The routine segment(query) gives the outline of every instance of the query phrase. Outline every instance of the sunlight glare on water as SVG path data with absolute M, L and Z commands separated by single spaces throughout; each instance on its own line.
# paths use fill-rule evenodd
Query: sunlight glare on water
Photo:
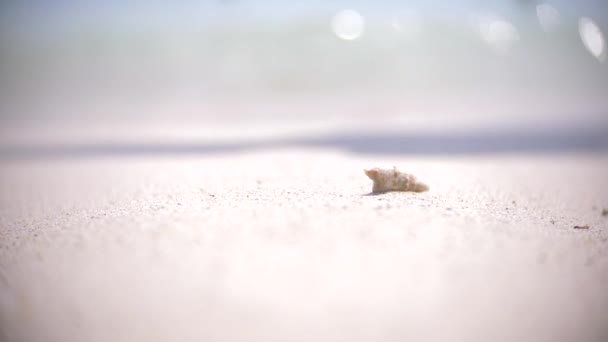
M 360 37 L 364 30 L 365 25 L 365 21 L 363 17 L 356 11 L 351 9 L 347 9 L 338 12 L 332 19 L 331 24 L 332 29 L 336 35 L 338 37 L 345 40 L 354 40 Z
M 579 33 L 582 41 L 585 46 L 590 53 L 601 62 L 604 62 L 606 58 L 606 51 L 604 38 L 602 33 L 600 29 L 596 23 L 592 19 L 584 17 L 579 20 Z

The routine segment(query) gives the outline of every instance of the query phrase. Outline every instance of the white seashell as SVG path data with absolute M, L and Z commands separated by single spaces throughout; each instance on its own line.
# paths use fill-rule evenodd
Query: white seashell
M 429 190 L 429 186 L 417 180 L 417 178 L 413 175 L 401 172 L 395 167 L 392 169 L 383 169 L 375 168 L 368 170 L 364 170 L 365 174 L 373 181 L 373 186 L 372 193 L 379 193 L 391 191 L 402 191 L 423 192 Z

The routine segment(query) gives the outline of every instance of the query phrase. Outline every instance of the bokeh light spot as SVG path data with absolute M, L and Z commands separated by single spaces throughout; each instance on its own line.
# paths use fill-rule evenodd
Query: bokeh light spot
M 549 4 L 539 4 L 536 8 L 537 17 L 540 25 L 543 30 L 547 32 L 555 31 L 558 27 L 560 23 L 560 13 L 556 8 Z
M 363 17 L 357 11 L 350 9 L 346 9 L 338 12 L 332 19 L 331 24 L 332 29 L 337 36 L 342 39 L 347 40 L 354 40 L 360 37 L 364 30 L 365 25 L 365 21 Z
M 482 19 L 479 23 L 479 28 L 482 40 L 494 48 L 494 50 L 500 53 L 507 53 L 519 39 L 519 34 L 516 27 L 508 21 L 500 19 Z
M 593 20 L 589 18 L 584 17 L 579 20 L 579 33 L 582 41 L 588 51 L 596 58 L 601 62 L 604 62 L 606 58 L 606 52 L 605 41 L 602 32 L 598 26 Z
M 420 16 L 418 12 L 412 11 L 407 11 L 395 14 L 394 14 L 392 18 L 392 26 L 394 30 L 402 34 L 407 38 L 416 38 L 420 34 L 422 27 L 422 21 Z

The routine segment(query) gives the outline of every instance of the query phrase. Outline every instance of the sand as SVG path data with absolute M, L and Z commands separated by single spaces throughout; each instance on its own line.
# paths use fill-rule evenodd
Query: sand
M 412 157 L 351 154 L 331 149 L 289 148 L 272 150 L 176 156 L 112 156 L 0 161 L 0 341 L 424 341 L 608 341 L 608 218 L 600 214 L 608 205 L 608 156 L 595 154 L 497 155 Z M 430 184 L 430 192 L 369 195 L 371 184 L 362 169 L 395 165 Z M 574 225 L 590 225 L 588 230 L 573 229 Z

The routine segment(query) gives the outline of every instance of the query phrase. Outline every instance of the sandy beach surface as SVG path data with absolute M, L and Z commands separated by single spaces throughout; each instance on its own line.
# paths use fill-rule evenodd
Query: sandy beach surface
M 0 162 L 0 338 L 4 341 L 432 341 L 607 341 L 608 337 L 608 219 L 601 212 L 608 207 L 608 156 L 596 153 L 455 155 L 451 156 L 385 156 L 357 154 L 329 148 L 282 148 L 177 156 L 113 156 L 12 160 Z M 395 166 L 414 174 L 431 186 L 430 192 L 369 195 L 372 182 L 363 175 L 363 168 Z
M 412 1 L 62 1 L 0 1 L 0 342 L 608 342 L 608 1 L 440 0 Z M 372 186 L 363 169 L 396 167 L 430 185 L 429 192 L 370 194 Z

